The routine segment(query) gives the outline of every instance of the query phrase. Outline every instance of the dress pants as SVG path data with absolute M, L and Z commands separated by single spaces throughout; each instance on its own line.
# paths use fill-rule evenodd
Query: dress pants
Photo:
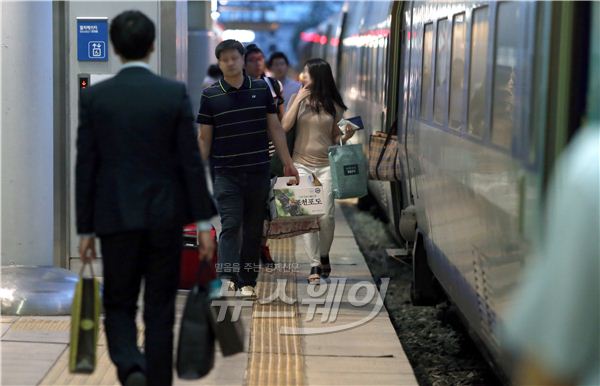
M 124 232 L 101 236 L 101 245 L 104 281 L 103 302 L 105 310 L 105 328 L 110 358 L 116 366 L 119 380 L 123 385 L 131 372 L 142 371 L 146 374 L 148 385 L 167 386 L 172 385 L 173 361 L 173 330 L 175 310 L 175 298 L 178 284 L 182 243 L 182 227 L 168 229 Z M 137 328 L 135 323 L 140 286 L 142 278 L 144 279 L 144 300 L 143 317 L 145 328 L 144 353 L 140 352 L 137 343 Z

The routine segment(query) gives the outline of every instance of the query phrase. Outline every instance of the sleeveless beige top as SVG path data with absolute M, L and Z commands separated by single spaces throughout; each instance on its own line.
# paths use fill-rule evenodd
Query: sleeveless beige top
M 293 154 L 293 161 L 307 166 L 318 167 L 329 166 L 328 153 L 328 147 L 335 144 L 335 139 L 340 133 L 337 123 L 342 117 L 343 113 L 343 109 L 335 103 L 336 113 L 336 118 L 333 117 L 321 108 L 318 114 L 313 109 L 309 107 L 306 101 L 302 101 L 300 105 L 296 121 L 296 136 Z

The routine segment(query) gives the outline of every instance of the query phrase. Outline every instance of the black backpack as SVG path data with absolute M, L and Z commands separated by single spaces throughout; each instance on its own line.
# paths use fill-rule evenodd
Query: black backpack
M 271 77 L 267 77 L 269 81 L 272 86 L 276 96 L 280 101 L 284 102 L 283 96 L 282 93 L 282 89 L 281 89 L 279 81 L 276 79 Z M 279 105 L 280 103 L 276 104 Z

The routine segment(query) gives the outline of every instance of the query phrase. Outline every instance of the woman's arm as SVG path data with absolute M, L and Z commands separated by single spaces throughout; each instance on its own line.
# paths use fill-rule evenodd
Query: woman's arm
M 353 127 L 347 124 L 344 128 L 344 132 L 339 128 L 337 124 L 343 117 L 343 110 L 339 109 L 336 104 L 336 109 L 337 113 L 333 123 L 333 137 L 332 139 L 334 144 L 339 144 L 341 139 L 343 145 L 354 135 L 355 131 Z
M 338 132 L 334 136 L 333 141 L 335 144 L 339 144 L 340 140 L 341 136 L 342 144 L 344 144 L 354 135 L 355 131 L 350 125 L 346 125 L 345 128 L 345 134 L 342 134 L 341 130 L 337 127 L 337 122 L 336 121 L 334 124 L 334 132 Z
M 309 91 L 304 88 L 302 88 L 298 93 L 291 96 L 287 111 L 285 113 L 281 121 L 281 124 L 285 132 L 288 132 L 294 125 L 296 121 L 300 106 L 301 102 L 308 97 Z

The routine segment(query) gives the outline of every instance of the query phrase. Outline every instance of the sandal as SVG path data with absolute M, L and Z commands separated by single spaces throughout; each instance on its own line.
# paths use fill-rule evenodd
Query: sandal
M 317 266 L 312 266 L 308 277 L 307 280 L 309 284 L 317 284 L 320 282 L 321 274 L 321 267 Z
M 320 257 L 321 267 L 322 272 L 321 275 L 322 278 L 328 278 L 330 275 L 331 271 L 331 267 L 329 259 L 329 258 L 328 254 L 327 256 L 322 256 Z

